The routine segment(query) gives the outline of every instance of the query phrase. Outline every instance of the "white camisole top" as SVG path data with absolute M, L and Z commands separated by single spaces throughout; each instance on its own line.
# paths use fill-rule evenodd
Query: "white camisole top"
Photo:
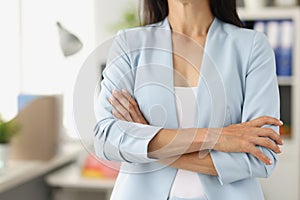
M 193 199 L 198 198 L 202 198 L 205 196 L 204 189 L 201 182 L 199 175 L 197 173 L 185 170 L 179 169 L 177 173 L 171 188 L 169 195 L 170 199 L 175 198 Z M 177 112 L 177 116 L 180 128 L 192 128 L 194 125 L 194 119 L 196 100 L 196 87 L 175 87 L 176 104 Z

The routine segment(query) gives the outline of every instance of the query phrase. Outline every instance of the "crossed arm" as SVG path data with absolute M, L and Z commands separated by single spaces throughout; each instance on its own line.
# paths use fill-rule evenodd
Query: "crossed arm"
M 195 152 L 184 154 L 180 156 L 175 156 L 163 159 L 159 161 L 161 163 L 177 169 L 183 169 L 200 173 L 217 176 L 217 172 L 213 164 L 212 159 L 209 152 L 203 152 L 201 156 L 199 151 Z M 136 102 L 130 95 L 127 91 L 120 92 L 114 91 L 112 96 L 109 100 L 114 107 L 115 108 L 112 112 L 115 117 L 121 120 L 129 121 L 144 124 L 148 124 L 148 123 L 141 112 Z M 156 152 L 160 148 L 159 145 L 155 145 L 155 140 L 158 144 L 160 139 L 158 134 L 157 137 L 153 138 L 152 143 L 150 141 L 148 152 Z
M 177 134 L 174 134 L 174 131 L 170 130 L 163 130 L 163 133 L 159 133 L 153 138 L 149 144 L 148 149 L 150 157 L 160 158 L 159 162 L 174 168 L 187 170 L 210 175 L 217 176 L 218 174 L 213 162 L 210 152 L 208 150 L 204 150 L 201 152 L 197 151 L 200 145 L 195 142 L 191 142 L 191 146 L 185 146 L 186 150 L 177 148 L 181 145 L 176 144 L 176 140 L 172 138 L 180 135 L 181 139 L 176 139 L 181 142 L 183 138 L 192 137 L 203 136 L 206 134 L 202 131 L 208 131 L 205 129 L 183 129 L 181 130 L 176 130 Z M 140 110 L 137 103 L 131 95 L 126 90 L 118 91 L 114 90 L 113 95 L 109 100 L 114 108 L 112 113 L 117 119 L 144 124 L 148 124 Z M 282 122 L 274 118 L 268 117 L 262 117 L 242 124 L 232 125 L 228 128 L 230 132 L 248 130 L 252 129 L 256 131 L 262 126 L 266 124 L 273 124 L 281 126 Z M 251 152 L 268 165 L 272 164 L 269 158 L 253 146 L 252 151 L 240 148 L 240 152 Z M 282 152 L 275 143 L 270 142 L 264 146 L 266 146 L 278 153 Z M 257 145 L 258 141 L 250 141 L 250 138 L 246 138 L 250 145 Z M 282 141 L 274 135 L 274 140 L 282 145 Z M 233 141 L 229 141 L 231 146 L 234 146 L 235 137 L 232 137 Z M 205 138 L 196 138 L 195 141 L 203 141 Z M 227 147 L 218 147 L 225 151 Z M 201 131 L 204 133 L 197 133 L 197 131 Z M 173 152 L 174 156 L 169 157 Z M 240 143 L 245 142 L 241 140 Z M 260 131 L 264 131 L 262 128 Z M 266 135 L 267 133 L 261 133 Z M 167 150 L 166 146 L 169 146 Z M 262 142 L 261 145 L 264 145 Z

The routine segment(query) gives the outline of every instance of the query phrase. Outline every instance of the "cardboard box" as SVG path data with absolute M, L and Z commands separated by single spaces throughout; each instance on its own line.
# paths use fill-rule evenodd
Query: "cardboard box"
M 19 113 L 17 117 L 21 129 L 19 134 L 11 140 L 10 151 L 9 155 L 10 159 L 35 160 L 48 160 L 52 158 L 56 153 L 58 149 L 58 137 L 62 129 L 62 109 L 61 96 L 43 96 L 23 95 L 19 95 Z

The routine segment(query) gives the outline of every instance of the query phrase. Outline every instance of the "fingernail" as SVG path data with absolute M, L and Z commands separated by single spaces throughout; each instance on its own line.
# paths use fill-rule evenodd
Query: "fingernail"
M 284 124 L 282 120 L 279 121 L 282 126 Z
M 117 92 L 117 90 L 115 88 L 113 91 L 113 94 L 116 94 Z
M 270 159 L 269 162 L 270 165 L 273 163 Z
M 122 89 L 122 92 L 126 93 L 127 91 L 124 89 Z
M 282 142 L 283 145 L 285 143 L 283 139 Z

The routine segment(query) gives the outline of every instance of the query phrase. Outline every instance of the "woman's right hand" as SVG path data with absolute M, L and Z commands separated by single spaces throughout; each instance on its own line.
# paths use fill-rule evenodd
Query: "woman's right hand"
M 217 129 L 218 134 L 220 133 L 216 144 L 212 148 L 215 150 L 225 152 L 239 152 L 250 153 L 263 162 L 270 165 L 270 159 L 261 151 L 256 147 L 259 146 L 265 147 L 279 154 L 281 151 L 277 144 L 282 145 L 283 143 L 280 137 L 273 129 L 269 128 L 262 128 L 262 126 L 267 125 L 271 125 L 280 126 L 284 124 L 281 121 L 275 118 L 269 117 L 259 117 L 259 118 L 246 122 L 232 125 L 225 127 L 219 132 L 219 129 Z M 112 112 L 115 117 L 121 120 L 134 122 L 144 124 L 148 124 L 139 108 L 137 103 L 131 95 L 127 91 L 123 90 L 122 92 L 114 91 L 113 93 L 113 97 L 109 98 L 111 103 L 115 109 Z
M 261 128 L 265 125 L 269 125 L 282 126 L 283 124 L 281 121 L 275 118 L 264 116 L 250 121 L 238 124 L 231 125 L 227 127 L 223 128 L 221 132 L 217 142 L 213 149 L 218 151 L 227 152 L 241 152 L 250 153 L 263 162 L 268 165 L 272 164 L 271 160 L 260 150 L 256 147 L 259 146 L 264 147 L 269 149 L 277 153 L 281 153 L 281 150 L 278 145 L 283 145 L 283 141 L 280 137 L 280 135 L 270 128 Z

